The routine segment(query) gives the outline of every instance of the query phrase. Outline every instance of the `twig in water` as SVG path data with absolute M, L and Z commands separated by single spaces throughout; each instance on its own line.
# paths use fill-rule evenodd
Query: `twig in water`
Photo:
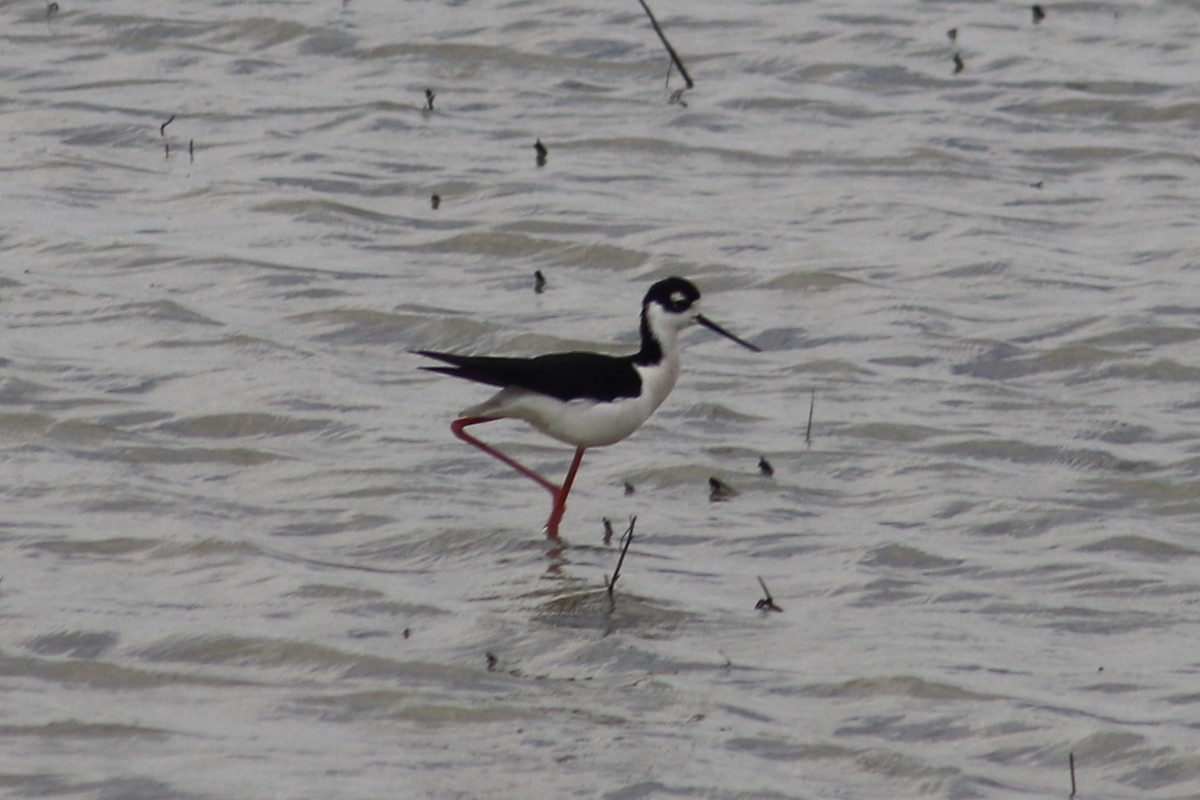
M 437 94 L 430 88 L 425 89 L 426 108 L 423 110 L 431 112 L 434 110 L 434 100 Z
M 160 126 L 160 136 L 165 137 L 165 128 L 169 125 L 175 120 L 176 116 L 175 114 L 172 114 L 169 119 Z
M 540 294 L 545 291 L 547 283 L 545 276 L 540 270 L 535 270 L 534 276 L 535 280 L 534 290 L 536 294 Z
M 962 72 L 965 66 L 963 59 L 959 53 L 955 53 L 953 57 L 954 68 L 953 73 L 956 74 Z
M 488 672 L 494 671 L 498 663 L 498 659 L 491 651 L 485 653 L 487 665 Z
M 636 521 L 636 516 L 632 516 L 628 527 L 622 535 L 622 549 L 611 579 L 606 576 L 606 586 L 610 604 L 610 613 L 615 607 L 615 601 L 614 594 L 615 584 L 619 577 L 621 568 L 627 552 L 633 540 L 633 533 Z
M 632 483 L 627 480 L 624 483 L 624 492 L 625 496 L 633 495 L 636 490 Z
M 611 520 L 607 517 L 603 517 L 602 521 L 604 529 L 603 544 L 607 546 L 611 544 L 611 540 L 614 533 Z
M 647 14 L 656 33 L 664 45 L 673 62 L 678 69 L 685 80 L 688 88 L 693 88 L 694 83 L 678 55 L 666 37 L 654 15 L 645 0 L 639 0 L 639 2 Z
M 439 194 L 434 193 L 431 197 L 431 209 L 436 210 L 440 207 L 441 199 Z
M 758 580 L 764 593 L 765 597 L 759 600 L 755 606 L 756 610 L 760 610 L 782 612 L 782 608 L 775 604 L 772 596 L 763 579 L 759 575 Z
M 758 467 L 760 471 L 760 474 L 766 477 L 772 477 L 774 474 L 774 469 L 770 462 L 766 458 L 765 456 L 760 456 L 760 459 L 758 463 Z
M 1039 4 L 1034 4 L 1032 7 L 1032 19 L 1034 24 L 1039 24 L 1046 16 L 1044 8 Z
M 709 478 L 709 484 L 710 492 L 709 496 L 710 502 L 725 502 L 732 498 L 737 496 L 739 492 L 723 482 L 715 476 Z
M 194 162 L 194 140 L 190 138 L 189 143 L 189 161 L 190 163 Z
M 169 159 L 170 155 L 170 146 L 168 141 L 164 146 L 165 146 L 165 159 Z
M 1071 792 L 1069 796 L 1071 798 L 1075 798 L 1076 793 L 1075 761 L 1073 752 L 1069 752 L 1069 762 L 1071 786 Z
M 536 154 L 536 160 L 537 166 L 541 167 L 545 165 L 548 157 L 548 150 L 545 145 L 541 143 L 540 138 L 536 140 L 534 147 Z
M 810 400 L 810 407 L 807 424 L 805 438 L 806 447 L 811 447 L 812 440 L 811 436 L 812 430 L 813 415 L 815 407 L 815 389 L 811 391 Z

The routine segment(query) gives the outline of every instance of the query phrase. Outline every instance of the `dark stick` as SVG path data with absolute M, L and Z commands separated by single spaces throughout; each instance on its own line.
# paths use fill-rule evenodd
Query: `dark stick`
M 647 14 L 655 31 L 664 45 L 676 67 L 677 67 L 684 78 L 689 89 L 695 85 L 675 50 L 667 39 L 655 17 L 645 0 L 639 0 L 639 2 Z
M 759 600 L 756 606 L 756 610 L 760 610 L 782 612 L 782 608 L 775 604 L 770 592 L 761 576 L 758 576 L 758 581 L 764 593 L 765 597 Z
M 806 446 L 811 446 L 812 441 L 811 437 L 812 429 L 813 416 L 815 405 L 815 389 L 813 389 L 810 398 L 810 408 L 807 425 L 805 439 Z
M 189 140 L 189 161 L 194 163 L 194 140 Z
M 160 126 L 160 136 L 165 137 L 165 128 L 175 120 L 176 116 L 175 114 L 172 114 L 170 118 Z
M 621 537 L 623 542 L 622 549 L 611 580 L 606 578 L 607 590 L 610 603 L 610 612 L 615 606 L 614 594 L 615 584 L 619 577 L 620 571 L 627 552 L 633 540 L 633 532 L 636 521 L 636 516 L 630 517 L 630 522 L 628 527 Z
M 1069 761 L 1071 784 L 1071 792 L 1069 796 L 1070 798 L 1074 798 L 1076 794 L 1075 760 L 1073 752 L 1069 752 Z

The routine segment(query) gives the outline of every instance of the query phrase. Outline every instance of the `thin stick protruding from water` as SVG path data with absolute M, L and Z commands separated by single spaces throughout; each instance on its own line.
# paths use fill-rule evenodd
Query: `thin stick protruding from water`
M 621 568 L 627 552 L 633 540 L 633 532 L 637 517 L 632 515 L 628 527 L 621 536 L 622 547 L 620 555 L 611 579 L 606 576 L 606 584 L 607 592 L 610 604 L 610 613 L 615 607 L 615 602 L 614 593 L 615 585 L 619 577 Z
M 639 0 L 639 2 L 647 14 L 655 31 L 664 45 L 673 62 L 678 69 L 685 80 L 688 88 L 693 88 L 694 83 L 678 55 L 666 37 L 652 11 L 644 0 Z
M 784 610 L 776 604 L 762 577 L 758 575 L 758 581 L 763 591 L 765 597 L 759 600 L 756 606 L 756 610 L 781 612 Z
M 807 424 L 805 438 L 806 447 L 811 447 L 812 439 L 811 437 L 812 431 L 813 416 L 815 407 L 815 389 L 813 389 L 810 398 L 810 407 Z
M 1074 752 L 1069 752 L 1069 762 L 1071 786 L 1071 792 L 1069 796 L 1070 798 L 1074 798 L 1076 794 L 1076 786 L 1075 765 Z

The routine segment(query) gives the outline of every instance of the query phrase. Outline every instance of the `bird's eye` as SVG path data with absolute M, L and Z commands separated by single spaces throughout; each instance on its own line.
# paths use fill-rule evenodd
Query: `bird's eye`
M 682 311 L 687 309 L 691 304 L 691 299 L 683 292 L 677 291 L 670 294 L 670 310 L 675 311 Z

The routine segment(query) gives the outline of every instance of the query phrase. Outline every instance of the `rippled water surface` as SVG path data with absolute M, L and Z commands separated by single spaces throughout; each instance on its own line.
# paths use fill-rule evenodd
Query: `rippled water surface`
M 1190 2 L 1049 3 L 1039 25 L 1026 5 L 989 2 L 653 2 L 696 87 L 684 88 L 637 2 L 97 2 L 0 2 L 0 655 L 0 795 L 18 797 L 115 798 L 1039 798 L 1068 796 L 1072 753 L 1081 798 L 1200 797 L 1200 265 L 1196 248 L 1200 198 L 1200 7 Z M 547 493 L 450 436 L 448 422 L 488 390 L 419 370 L 418 348 L 521 355 L 574 347 L 628 352 L 645 287 L 670 273 L 691 277 L 705 293 L 705 313 L 764 348 L 755 356 L 701 330 L 685 335 L 685 375 L 659 412 L 628 441 L 587 453 L 558 543 L 543 538 Z M 571 450 L 506 421 L 481 434 L 553 476 L 564 472 Z M 634 515 L 637 527 L 610 606 L 604 587 L 619 552 L 602 541 L 605 516 L 619 532 Z M 708 502 L 713 475 L 739 492 L 727 502 Z M 762 578 L 783 613 L 757 611 Z

